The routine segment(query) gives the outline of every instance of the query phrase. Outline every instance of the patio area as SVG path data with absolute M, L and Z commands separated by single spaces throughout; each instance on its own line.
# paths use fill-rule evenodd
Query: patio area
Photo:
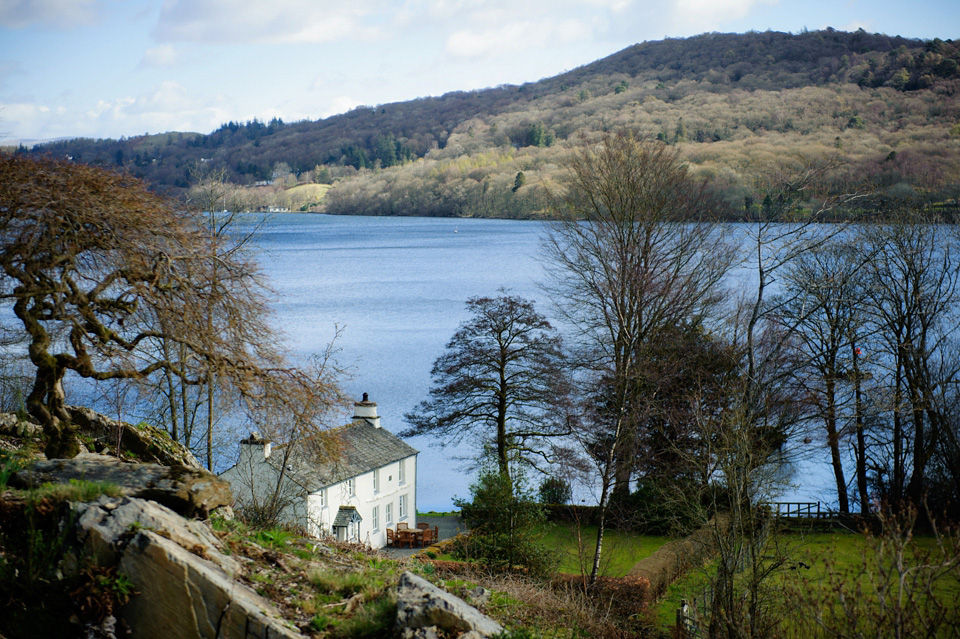
M 418 516 L 417 523 L 427 524 L 431 530 L 437 529 L 437 541 L 451 538 L 457 534 L 466 530 L 465 526 L 458 516 Z M 392 557 L 407 557 L 416 554 L 423 549 L 415 543 L 412 548 L 406 546 L 404 541 L 404 545 L 400 547 L 395 546 L 393 547 L 388 546 L 381 549 L 381 552 Z

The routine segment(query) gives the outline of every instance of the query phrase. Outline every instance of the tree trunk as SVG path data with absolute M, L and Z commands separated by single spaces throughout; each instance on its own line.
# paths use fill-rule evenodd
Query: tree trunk
M 590 585 L 596 583 L 598 577 L 601 558 L 606 515 L 610 498 L 609 491 L 610 482 L 609 473 L 605 473 L 603 478 L 602 493 L 600 498 L 598 528 L 595 548 L 595 552 L 590 575 Z
M 846 485 L 839 448 L 839 438 L 837 430 L 836 405 L 836 378 L 828 372 L 826 376 L 826 396 L 827 404 L 826 425 L 832 465 L 837 488 L 839 511 L 844 514 L 849 514 L 849 505 Z
M 860 498 L 860 510 L 862 515 L 868 514 L 870 509 L 867 481 L 866 460 L 866 449 L 864 425 L 862 394 L 862 379 L 859 367 L 859 350 L 853 340 L 851 344 L 852 352 L 852 368 L 854 388 L 854 403 L 856 438 L 856 470 L 858 491 Z
M 66 370 L 55 366 L 38 366 L 34 386 L 27 400 L 28 412 L 42 425 L 47 441 L 44 454 L 50 459 L 75 457 L 80 451 L 80 444 L 77 436 L 78 428 L 72 422 L 69 414 L 64 407 L 65 396 L 61 382 Z
M 923 504 L 924 492 L 924 475 L 927 459 L 926 455 L 924 431 L 925 424 L 924 413 L 918 389 L 914 387 L 911 391 L 912 415 L 914 430 L 913 455 L 913 468 L 907 488 L 907 497 L 913 505 L 919 508 Z
M 902 385 L 901 381 L 902 367 L 901 357 L 898 352 L 895 372 L 894 385 L 894 402 L 893 421 L 894 425 L 893 440 L 894 453 L 893 468 L 893 474 L 890 498 L 892 503 L 897 503 L 902 500 L 904 496 L 903 492 L 905 473 L 905 464 L 903 448 L 902 393 Z
M 507 396 L 505 374 L 505 364 L 501 363 L 500 374 L 500 380 L 501 389 L 498 395 L 497 418 L 497 434 L 496 438 L 498 462 L 499 474 L 510 482 L 509 459 L 509 445 L 506 427 L 507 411 Z
M 206 454 L 207 471 L 213 472 L 213 440 L 214 418 L 214 393 L 213 374 L 208 371 L 207 380 L 208 391 L 207 412 Z

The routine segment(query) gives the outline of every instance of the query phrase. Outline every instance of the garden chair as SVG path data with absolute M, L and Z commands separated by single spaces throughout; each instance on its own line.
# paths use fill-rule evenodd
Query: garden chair
M 421 545 L 424 548 L 431 545 L 436 542 L 436 535 L 435 530 L 432 529 L 428 528 L 423 529 Z

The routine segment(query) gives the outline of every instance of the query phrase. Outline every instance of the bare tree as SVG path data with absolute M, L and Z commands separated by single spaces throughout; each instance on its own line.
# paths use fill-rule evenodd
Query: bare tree
M 853 233 L 846 233 L 825 244 L 802 254 L 786 269 L 780 312 L 784 322 L 793 326 L 796 336 L 795 345 L 800 352 L 799 365 L 794 375 L 824 426 L 837 492 L 840 513 L 849 513 L 847 481 L 843 468 L 840 440 L 845 415 L 851 415 L 855 425 L 858 487 L 861 500 L 861 512 L 868 512 L 866 478 L 863 403 L 861 399 L 862 363 L 859 346 L 867 337 L 868 310 L 866 303 L 865 277 L 866 266 L 874 257 L 863 252 Z M 854 391 L 848 396 L 843 390 L 848 381 Z
M 461 325 L 433 366 L 431 396 L 405 417 L 410 426 L 400 436 L 434 435 L 441 445 L 454 444 L 469 436 L 479 439 L 482 448 L 491 448 L 501 475 L 509 480 L 511 463 L 520 463 L 540 467 L 555 461 L 555 439 L 569 434 L 567 396 L 561 340 L 547 320 L 536 311 L 531 301 L 503 294 L 495 298 L 475 297 L 466 302 L 472 317 Z
M 76 431 L 64 406 L 63 378 L 68 371 L 92 380 L 143 379 L 168 370 L 188 383 L 202 382 L 179 360 L 163 356 L 165 340 L 207 364 L 252 410 L 281 409 L 291 418 L 319 426 L 319 416 L 325 411 L 324 392 L 332 379 L 319 381 L 289 365 L 268 320 L 269 315 L 254 262 L 237 255 L 226 255 L 194 215 L 174 210 L 136 180 L 88 166 L 59 161 L 15 157 L 0 159 L 0 270 L 0 298 L 11 305 L 28 338 L 28 358 L 37 369 L 26 409 L 42 424 L 47 437 L 47 454 L 51 457 L 74 456 L 79 450 Z
M 729 338 L 742 358 L 736 383 L 729 385 L 730 399 L 722 410 L 699 411 L 698 424 L 704 449 L 697 460 L 711 481 L 706 491 L 687 497 L 699 520 L 711 533 L 718 556 L 717 571 L 709 577 L 713 593 L 707 613 L 710 636 L 745 637 L 771 636 L 776 624 L 768 612 L 772 575 L 782 568 L 787 555 L 769 525 L 764 503 L 774 498 L 786 485 L 786 468 L 797 456 L 798 430 L 806 421 L 805 406 L 790 383 L 791 376 L 804 361 L 795 348 L 798 324 L 820 306 L 816 304 L 784 322 L 786 308 L 795 307 L 796 295 L 769 296 L 773 287 L 785 275 L 787 267 L 845 230 L 842 225 L 823 228 L 817 222 L 828 212 L 860 197 L 858 193 L 837 193 L 823 188 L 822 179 L 832 162 L 813 162 L 788 178 L 777 177 L 763 199 L 764 207 L 749 211 L 752 219 L 744 228 L 746 233 L 744 266 L 753 271 L 754 287 L 745 294 L 733 319 Z
M 150 383 L 151 390 L 161 398 L 157 413 L 167 424 L 172 437 L 195 451 L 198 457 L 204 459 L 209 469 L 213 468 L 214 438 L 218 422 L 232 410 L 237 398 L 230 391 L 230 384 L 218 384 L 217 372 L 207 359 L 196 357 L 188 348 L 165 339 L 161 345 L 163 359 L 176 360 L 180 368 L 192 370 L 190 376 L 200 383 L 184 383 L 184 376 L 174 375 L 169 368 L 164 371 L 161 384 Z M 254 238 L 262 227 L 263 218 L 248 224 L 238 214 L 245 209 L 246 202 L 226 181 L 225 169 L 208 171 L 200 162 L 190 168 L 191 179 L 197 183 L 189 189 L 185 199 L 188 208 L 195 213 L 207 232 L 211 250 L 217 253 L 211 272 L 211 287 L 220 286 L 219 279 L 229 277 L 229 272 L 219 270 L 218 263 L 220 258 L 249 260 L 252 256 L 251 248 Z M 212 330 L 214 309 L 210 306 L 207 317 L 208 330 Z
M 951 404 L 960 375 L 960 360 L 956 359 L 954 339 L 957 327 L 957 306 L 960 301 L 960 276 L 956 261 L 958 236 L 954 227 L 939 224 L 937 219 L 915 212 L 906 212 L 889 223 L 869 228 L 868 239 L 876 258 L 871 264 L 869 295 L 885 354 L 886 383 L 891 393 L 887 402 L 890 428 L 886 438 L 892 448 L 892 459 L 884 460 L 879 467 L 888 477 L 880 482 L 885 497 L 892 503 L 907 499 L 917 508 L 924 498 L 927 485 L 927 467 L 941 443 L 948 443 L 955 430 L 946 407 Z
M 660 143 L 638 140 L 626 133 L 605 134 L 596 145 L 586 144 L 573 155 L 568 192 L 554 204 L 560 221 L 551 227 L 544 247 L 549 280 L 547 287 L 568 323 L 579 333 L 578 358 L 594 379 L 605 379 L 602 410 L 593 411 L 599 431 L 594 441 L 604 441 L 603 450 L 593 450 L 601 461 L 601 514 L 606 512 L 611 492 L 626 494 L 633 474 L 638 430 L 636 380 L 643 368 L 644 345 L 655 342 L 661 330 L 700 318 L 720 301 L 719 283 L 733 262 L 735 253 L 711 218 L 717 206 L 705 184 L 692 178 L 674 150 Z M 604 519 L 602 514 L 593 577 L 599 566 Z

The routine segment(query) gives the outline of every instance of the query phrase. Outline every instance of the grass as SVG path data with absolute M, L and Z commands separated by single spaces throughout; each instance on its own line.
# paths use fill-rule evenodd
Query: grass
M 601 575 L 612 577 L 625 576 L 639 560 L 649 556 L 671 538 L 663 536 L 652 536 L 607 529 L 604 535 L 601 557 Z M 545 528 L 542 543 L 551 549 L 555 549 L 559 560 L 559 572 L 571 574 L 581 574 L 581 554 L 578 548 L 576 524 L 552 523 Z M 588 573 L 592 567 L 597 531 L 597 526 L 583 526 L 581 530 L 581 538 L 584 546 L 583 564 Z
M 860 534 L 839 532 L 834 533 L 788 534 L 782 536 L 790 550 L 792 564 L 811 566 L 811 569 L 798 568 L 802 570 L 820 570 L 828 560 L 839 566 L 854 566 L 860 562 L 862 549 L 866 548 L 866 538 Z M 688 602 L 695 598 L 700 599 L 705 591 L 714 568 L 712 563 L 708 563 L 703 569 L 692 571 L 668 587 L 666 592 L 657 605 L 657 617 L 659 625 L 665 628 L 673 625 L 676 621 L 676 612 L 685 598 Z M 784 572 L 777 579 L 778 585 L 784 585 L 784 580 L 789 578 Z
M 108 482 L 96 482 L 74 479 L 70 479 L 67 484 L 61 483 L 57 484 L 49 483 L 42 484 L 37 488 L 29 491 L 30 497 L 37 500 L 48 498 L 57 501 L 90 502 L 102 495 L 113 497 L 121 496 L 122 492 L 119 486 Z
M 856 597 L 865 610 L 871 607 L 877 594 L 876 584 L 885 580 L 879 576 L 879 560 L 869 538 L 858 533 L 833 532 L 829 533 L 793 533 L 782 535 L 789 557 L 782 570 L 770 577 L 771 592 L 776 593 L 772 605 L 781 610 L 785 620 L 798 610 L 797 603 L 790 603 L 788 593 L 800 593 L 809 607 L 809 602 L 822 601 L 814 607 L 822 610 L 825 603 L 835 599 L 838 580 L 850 592 L 856 591 Z M 714 564 L 708 563 L 703 569 L 693 571 L 668 587 L 655 609 L 658 626 L 665 630 L 675 625 L 677 611 L 683 599 L 701 598 L 705 592 Z M 907 566 L 915 562 L 915 557 L 923 557 L 928 551 L 936 554 L 936 541 L 933 537 L 920 536 L 911 538 L 905 557 Z M 960 580 L 947 578 L 938 582 L 931 593 L 948 600 L 956 600 L 960 592 Z M 788 630 L 793 621 L 785 621 Z M 891 565 L 888 557 L 884 565 Z

